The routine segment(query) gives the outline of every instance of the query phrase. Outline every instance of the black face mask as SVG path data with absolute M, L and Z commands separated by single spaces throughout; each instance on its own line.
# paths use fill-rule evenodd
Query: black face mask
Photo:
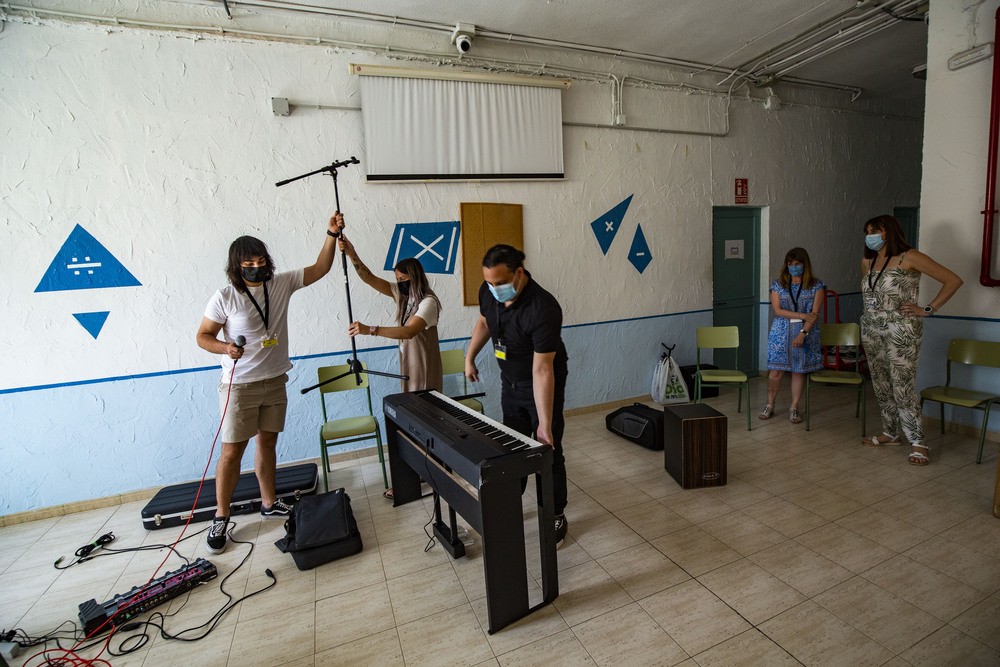
M 397 287 L 401 295 L 405 298 L 409 298 L 410 290 L 410 281 L 403 281 L 401 282 L 397 282 Z
M 245 281 L 249 283 L 258 283 L 262 282 L 267 278 L 268 272 L 268 266 L 261 266 L 259 267 L 241 267 L 241 272 Z

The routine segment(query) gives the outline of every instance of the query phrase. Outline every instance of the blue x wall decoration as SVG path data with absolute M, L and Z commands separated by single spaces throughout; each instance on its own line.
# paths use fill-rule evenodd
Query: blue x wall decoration
M 401 223 L 396 225 L 387 253 L 384 267 L 386 271 L 392 270 L 399 260 L 412 257 L 418 259 L 426 273 L 454 274 L 460 235 L 460 221 L 447 222 L 411 223 Z

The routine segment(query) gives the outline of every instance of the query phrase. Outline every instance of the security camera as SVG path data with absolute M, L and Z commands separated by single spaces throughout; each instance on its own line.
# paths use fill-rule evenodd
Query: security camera
M 456 47 L 459 53 L 463 55 L 467 53 L 471 50 L 473 40 L 476 34 L 476 29 L 474 25 L 469 24 L 457 23 L 451 37 L 451 41 Z

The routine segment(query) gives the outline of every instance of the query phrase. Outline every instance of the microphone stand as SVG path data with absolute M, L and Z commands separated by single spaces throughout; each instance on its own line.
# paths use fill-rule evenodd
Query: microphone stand
M 351 337 L 352 356 L 348 363 L 349 369 L 342 374 L 301 390 L 301 395 L 328 383 L 333 382 L 351 374 L 355 375 L 357 386 L 362 383 L 361 374 L 373 375 L 408 380 L 410 376 L 370 370 L 364 368 L 358 359 L 356 342 L 355 338 Z M 358 159 L 353 156 L 347 160 L 337 161 L 325 167 L 275 183 L 279 187 L 298 180 L 320 173 L 329 173 L 333 179 L 335 192 L 336 210 L 342 213 L 340 208 L 337 172 L 338 168 L 360 163 Z M 346 254 L 341 251 L 343 273 L 349 320 L 354 322 Z

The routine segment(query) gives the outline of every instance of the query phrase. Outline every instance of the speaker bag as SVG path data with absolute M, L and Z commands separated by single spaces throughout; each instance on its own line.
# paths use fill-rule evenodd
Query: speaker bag
M 606 426 L 608 430 L 646 448 L 654 450 L 663 450 L 664 446 L 663 424 L 664 417 L 662 409 L 656 409 L 636 402 L 631 406 L 621 408 L 606 416 Z

